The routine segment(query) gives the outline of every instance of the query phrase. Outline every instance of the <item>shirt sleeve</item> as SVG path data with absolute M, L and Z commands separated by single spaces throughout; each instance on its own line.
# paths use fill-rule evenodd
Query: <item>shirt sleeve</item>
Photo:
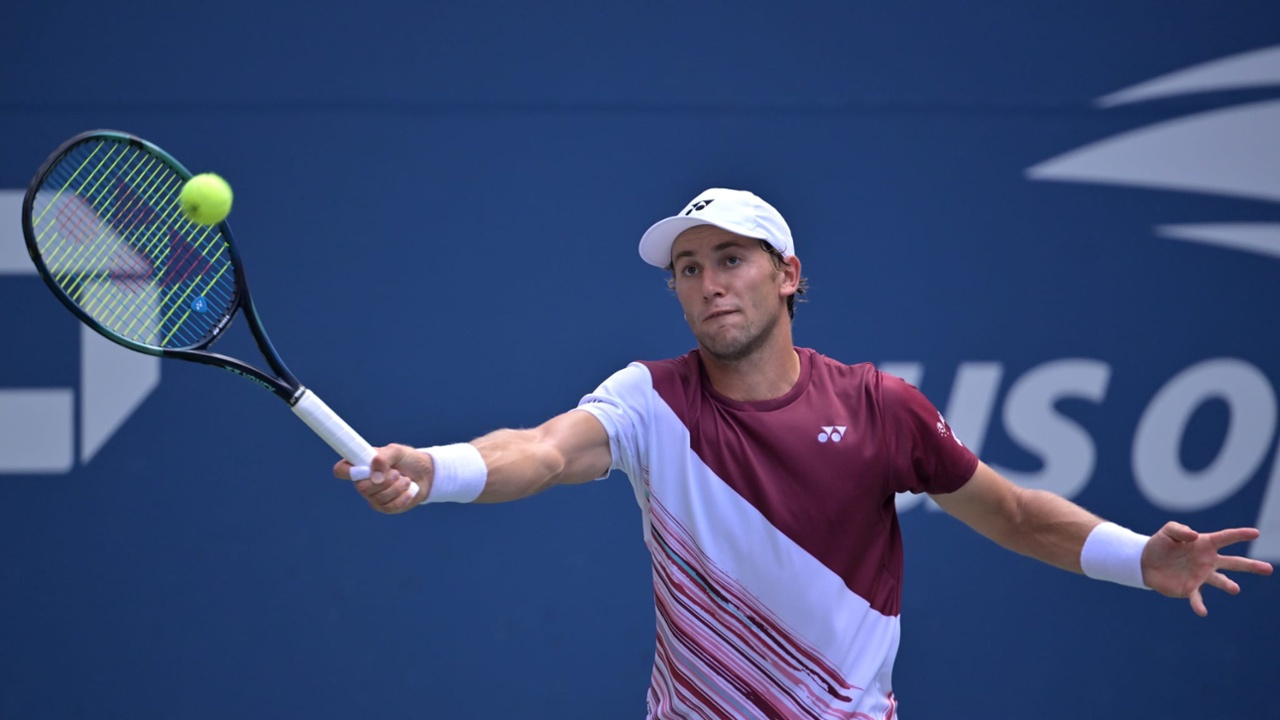
M 652 382 L 648 369 L 640 363 L 633 363 L 608 378 L 592 392 L 581 399 L 577 409 L 591 413 L 605 428 L 610 441 L 611 459 L 610 471 L 618 468 L 632 478 L 642 477 L 641 470 L 643 463 L 649 402 L 652 396 Z
M 881 407 L 884 420 L 886 448 L 889 454 L 894 492 L 943 494 L 953 492 L 963 486 L 977 469 L 979 459 L 955 435 L 941 413 L 918 389 L 896 376 L 881 373 Z

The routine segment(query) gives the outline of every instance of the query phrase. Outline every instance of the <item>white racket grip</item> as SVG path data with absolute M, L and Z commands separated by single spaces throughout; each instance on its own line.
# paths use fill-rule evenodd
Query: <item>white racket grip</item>
M 310 390 L 304 388 L 293 408 L 293 412 L 330 446 L 345 459 L 357 467 L 368 468 L 376 453 L 373 447 Z M 420 490 L 416 482 L 411 482 L 412 496 L 416 497 Z M 363 477 L 353 477 L 353 479 L 363 479 Z

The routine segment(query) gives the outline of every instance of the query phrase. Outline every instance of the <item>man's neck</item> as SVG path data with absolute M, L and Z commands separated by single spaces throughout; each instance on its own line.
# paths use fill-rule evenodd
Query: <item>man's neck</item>
M 739 401 L 762 401 L 779 397 L 789 392 L 798 380 L 801 368 L 800 359 L 793 346 L 789 336 L 785 340 L 766 345 L 748 357 L 734 361 L 723 361 L 713 356 L 703 348 L 699 354 L 710 382 L 717 392 L 731 399 Z

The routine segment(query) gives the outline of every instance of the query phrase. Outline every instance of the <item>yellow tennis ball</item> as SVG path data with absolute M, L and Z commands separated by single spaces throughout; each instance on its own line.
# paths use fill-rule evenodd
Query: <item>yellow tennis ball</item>
M 224 179 L 214 173 L 203 173 L 193 177 L 184 184 L 179 195 L 180 207 L 185 216 L 193 222 L 202 225 L 214 225 L 223 221 L 231 210 L 233 195 L 231 188 Z

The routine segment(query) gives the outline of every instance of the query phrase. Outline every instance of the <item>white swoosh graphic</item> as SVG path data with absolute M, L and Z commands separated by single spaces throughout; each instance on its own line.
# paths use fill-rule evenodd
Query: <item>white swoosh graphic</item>
M 1031 179 L 1137 186 L 1280 202 L 1280 101 L 1265 101 L 1201 113 L 1145 127 L 1084 146 L 1031 167 L 1026 172 Z
M 1158 77 L 1121 90 L 1098 99 L 1095 103 L 1101 107 L 1112 107 L 1125 104 L 1187 94 L 1234 89 L 1244 89 L 1280 85 L 1280 45 L 1217 59 Z
M 1280 223 L 1223 223 L 1221 224 L 1194 224 L 1158 226 L 1155 231 L 1158 236 L 1258 254 L 1280 259 Z

